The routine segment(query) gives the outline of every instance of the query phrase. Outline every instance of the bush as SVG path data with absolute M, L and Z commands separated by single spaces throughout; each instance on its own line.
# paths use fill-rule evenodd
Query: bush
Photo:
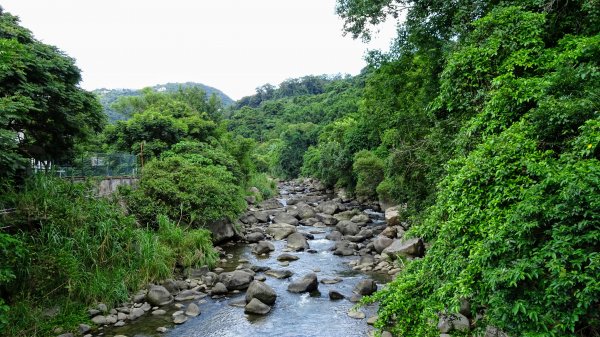
M 277 190 L 277 186 L 275 181 L 266 174 L 264 173 L 256 173 L 251 176 L 249 181 L 247 183 L 247 188 L 256 187 L 260 192 L 260 196 L 258 196 L 259 200 L 263 200 L 268 199 L 276 195 Z
M 174 155 L 151 161 L 144 168 L 139 186 L 136 190 L 124 192 L 131 209 L 140 222 L 157 225 L 156 214 L 164 214 L 179 225 L 199 228 L 216 221 L 227 219 L 233 221 L 244 209 L 246 205 L 240 185 L 231 172 L 223 166 L 217 165 L 202 166 L 197 160 L 199 157 L 192 155 Z
M 373 152 L 364 150 L 355 154 L 354 158 L 353 171 L 357 178 L 356 190 L 355 191 L 357 196 L 367 200 L 375 200 L 377 197 L 377 193 L 376 189 L 384 177 L 384 164 L 383 160 L 377 157 Z

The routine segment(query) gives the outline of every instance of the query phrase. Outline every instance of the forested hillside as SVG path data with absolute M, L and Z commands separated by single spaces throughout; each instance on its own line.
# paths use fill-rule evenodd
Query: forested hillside
M 345 20 L 345 31 L 356 38 L 369 39 L 378 22 L 407 14 L 389 53 L 373 52 L 367 57 L 369 65 L 360 76 L 332 81 L 321 90 L 284 93 L 288 83 L 303 83 L 306 77 L 259 89 L 256 95 L 240 101 L 231 115 L 229 129 L 261 141 L 256 159 L 259 167 L 283 178 L 312 175 L 328 185 L 352 191 L 357 198 L 379 200 L 382 205 L 404 204 L 403 218 L 408 237 L 421 237 L 430 245 L 424 258 L 406 262 L 406 268 L 394 282 L 371 298 L 380 302 L 378 328 L 390 328 L 398 336 L 434 336 L 440 333 L 436 326 L 440 315 L 463 312 L 470 317 L 480 317 L 476 329 L 495 327 L 513 336 L 597 336 L 600 323 L 600 254 L 600 137 L 598 105 L 600 94 L 600 4 L 595 0 L 538 2 L 448 1 L 370 1 L 338 0 L 337 12 Z
M 109 122 L 113 123 L 118 120 L 125 120 L 129 118 L 130 113 L 124 110 L 123 106 L 117 103 L 121 97 L 130 97 L 141 96 L 144 90 L 128 89 L 103 89 L 105 88 L 93 90 L 92 92 L 97 95 L 105 113 L 108 116 Z M 187 82 L 185 83 L 170 83 L 148 87 L 153 91 L 165 93 L 174 93 L 181 89 L 193 88 L 197 88 L 203 91 L 205 95 L 209 98 L 214 94 L 216 99 L 220 101 L 223 106 L 229 106 L 234 103 L 232 99 L 221 91 L 217 89 L 200 83 Z

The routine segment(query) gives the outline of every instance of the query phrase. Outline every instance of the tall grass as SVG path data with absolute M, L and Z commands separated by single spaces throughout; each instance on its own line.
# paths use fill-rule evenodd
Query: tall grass
M 26 183 L 22 190 L 3 195 L 1 204 L 10 204 L 18 210 L 6 220 L 11 236 L 21 241 L 26 248 L 27 253 L 20 256 L 12 268 L 16 279 L 0 282 L 0 293 L 10 306 L 7 332 L 8 336 L 47 336 L 55 325 L 66 325 L 67 329 L 81 322 L 78 312 L 87 306 L 100 302 L 115 305 L 127 299 L 130 292 L 137 290 L 148 283 L 171 277 L 177 267 L 197 266 L 214 263 L 217 257 L 210 240 L 210 234 L 204 230 L 188 230 L 178 227 L 163 216 L 159 216 L 159 227 L 157 231 L 138 225 L 133 217 L 124 215 L 117 203 L 111 200 L 95 197 L 94 188 L 91 183 L 73 183 L 44 176 L 37 176 Z M 34 319 L 43 308 L 54 307 L 58 302 L 61 307 L 60 318 Z M 65 315 L 78 318 L 69 319 Z

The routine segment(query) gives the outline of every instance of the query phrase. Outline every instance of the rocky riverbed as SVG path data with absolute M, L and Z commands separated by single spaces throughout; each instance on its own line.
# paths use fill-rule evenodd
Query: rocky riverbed
M 372 324 L 376 310 L 374 306 L 352 309 L 362 296 L 371 294 L 388 281 L 400 270 L 395 258 L 398 253 L 410 258 L 422 256 L 425 247 L 421 240 L 402 240 L 406 225 L 400 222 L 398 208 L 388 209 L 385 216 L 378 212 L 378 204 L 365 205 L 327 191 L 316 181 L 307 179 L 280 183 L 278 196 L 257 205 L 250 203 L 247 212 L 239 219 L 237 239 L 218 247 L 222 258 L 217 268 L 210 270 L 204 268 L 187 270 L 180 280 L 167 280 L 159 284 L 149 286 L 132 297 L 131 301 L 109 311 L 103 304 L 90 310 L 91 319 L 101 327 L 91 330 L 82 325 L 80 334 L 87 336 L 258 336 L 367 336 L 372 334 Z

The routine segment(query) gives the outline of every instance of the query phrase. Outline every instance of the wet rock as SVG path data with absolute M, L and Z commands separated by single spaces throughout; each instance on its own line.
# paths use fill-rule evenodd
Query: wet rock
M 251 243 L 255 243 L 265 239 L 265 237 L 263 233 L 259 232 L 254 232 L 246 235 L 246 240 Z
M 337 202 L 333 201 L 326 201 L 328 202 L 323 202 L 319 204 L 318 208 L 320 212 L 325 214 L 332 215 L 336 213 L 339 210 L 340 206 Z
M 193 317 L 200 315 L 200 310 L 198 306 L 194 303 L 190 303 L 186 309 L 185 314 L 186 316 Z
M 378 318 L 378 316 L 376 315 L 374 316 L 372 316 L 367 319 L 367 324 L 370 325 L 374 325 Z
M 285 279 L 291 277 L 293 274 L 293 272 L 289 270 L 274 270 L 272 269 L 265 272 L 265 274 L 269 276 L 274 277 L 278 279 Z
M 337 224 L 338 220 L 334 217 L 331 215 L 326 214 L 322 213 L 317 213 L 316 216 L 317 219 L 324 224 L 328 226 L 332 226 Z
M 281 240 L 285 238 L 296 231 L 296 227 L 288 224 L 279 223 L 277 224 L 273 224 L 269 225 L 266 231 L 269 235 L 270 235 L 276 240 Z
M 355 223 L 366 223 L 370 221 L 370 219 L 366 214 L 362 213 L 357 215 L 356 215 L 351 218 L 351 221 Z
M 423 241 L 419 238 L 414 238 L 407 240 L 394 240 L 392 244 L 383 250 L 382 253 L 385 253 L 393 257 L 399 254 L 401 255 L 413 257 L 422 257 L 424 254 L 424 246 Z
M 167 330 L 167 328 L 165 327 L 159 327 L 155 330 L 160 333 L 165 333 Z
M 296 232 L 294 233 L 293 233 L 287 237 L 287 248 L 288 248 L 295 251 L 299 251 L 304 250 L 309 248 L 308 242 L 303 234 Z
M 260 266 L 254 265 L 250 267 L 251 270 L 256 273 L 268 271 L 271 268 L 267 266 Z
M 271 307 L 263 303 L 259 300 L 257 298 L 253 298 L 245 307 L 245 313 L 251 314 L 264 315 L 271 311 Z
M 293 226 L 297 226 L 299 222 L 298 221 L 295 217 L 288 213 L 279 213 L 273 218 L 273 222 L 276 223 L 281 223 L 288 224 Z
M 314 218 L 316 214 L 314 210 L 310 206 L 306 205 L 303 205 L 298 207 L 298 217 L 303 220 L 307 219 Z M 316 218 L 315 221 L 316 223 Z
M 317 275 L 314 273 L 309 273 L 301 278 L 290 283 L 287 290 L 291 292 L 297 293 L 308 292 L 318 289 L 318 284 Z
M 383 250 L 392 244 L 394 240 L 385 236 L 377 236 L 373 241 L 373 245 L 376 252 L 379 253 L 383 252 Z
M 227 289 L 232 290 L 242 290 L 247 288 L 250 283 L 253 279 L 253 275 L 245 271 L 236 270 L 231 272 L 226 272 L 219 275 L 218 280 L 225 285 Z
M 320 282 L 324 284 L 335 284 L 343 281 L 343 279 L 338 277 L 337 277 L 333 279 L 327 279 L 329 278 L 323 279 Z
M 359 233 L 360 229 L 357 224 L 348 220 L 342 220 L 337 223 L 336 228 L 336 229 L 344 235 L 355 235 Z
M 394 207 L 390 207 L 385 210 L 385 220 L 388 226 L 396 226 L 400 225 L 400 214 L 404 207 L 400 206 L 392 206 Z
M 263 303 L 268 305 L 272 305 L 276 302 L 277 295 L 273 289 L 265 283 L 258 281 L 253 281 L 249 286 L 247 290 L 245 299 L 248 304 L 255 298 L 259 300 Z
M 299 259 L 299 257 L 298 256 L 286 253 L 279 255 L 277 258 L 278 261 L 295 261 Z
M 236 231 L 233 224 L 227 220 L 221 220 L 219 221 L 215 221 L 207 224 L 206 229 L 212 232 L 212 241 L 216 244 L 224 242 L 230 240 L 236 236 Z
M 155 310 L 150 314 L 157 316 L 165 315 L 166 313 L 166 311 L 161 309 L 157 309 L 159 310 Z
M 275 250 L 274 246 L 271 242 L 267 241 L 259 241 L 254 247 L 252 251 L 255 254 L 259 255 L 268 253 Z
M 228 293 L 228 289 L 227 288 L 223 283 L 219 282 L 217 282 L 213 287 L 211 290 L 211 295 L 224 295 Z
M 374 280 L 368 279 L 366 280 L 362 280 L 354 287 L 353 292 L 359 295 L 365 296 L 370 295 L 377 291 L 377 286 Z
M 161 306 L 169 304 L 173 302 L 173 297 L 169 291 L 165 287 L 161 286 L 153 285 L 151 287 L 146 295 L 146 300 L 154 306 Z
M 350 242 L 346 241 L 340 241 L 335 244 L 333 255 L 344 256 L 349 256 L 354 255 L 354 249 L 351 247 Z
M 198 299 L 205 296 L 205 294 L 197 291 L 195 290 L 185 290 L 181 292 L 175 297 L 175 300 L 180 302 L 182 301 L 186 301 Z
M 367 316 L 361 311 L 352 309 L 347 312 L 348 316 L 355 319 L 363 319 Z
M 330 300 L 340 300 L 345 298 L 345 296 L 339 292 L 335 290 L 330 290 L 329 292 L 329 296 Z
M 325 238 L 329 240 L 335 241 L 339 241 L 342 240 L 343 236 L 344 235 L 340 232 L 335 230 L 327 234 Z
M 172 316 L 174 325 L 175 324 L 180 324 L 185 323 L 188 319 L 188 318 L 184 313 L 183 311 L 176 311 Z

